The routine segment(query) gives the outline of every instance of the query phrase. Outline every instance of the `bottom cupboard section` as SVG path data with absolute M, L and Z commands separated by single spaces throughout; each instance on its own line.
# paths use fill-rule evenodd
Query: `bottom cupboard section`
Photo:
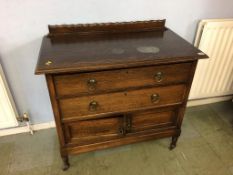
M 116 139 L 125 137 L 129 137 L 132 135 L 136 135 L 149 134 L 155 132 L 168 129 L 175 128 L 177 119 L 177 115 L 178 107 L 169 107 L 167 108 L 152 109 L 143 111 L 121 114 L 123 115 L 118 115 L 106 117 L 101 118 L 101 117 L 84 120 L 80 120 L 72 122 L 64 123 L 65 137 L 66 142 L 69 146 L 69 144 L 81 145 L 85 145 L 104 142 Z

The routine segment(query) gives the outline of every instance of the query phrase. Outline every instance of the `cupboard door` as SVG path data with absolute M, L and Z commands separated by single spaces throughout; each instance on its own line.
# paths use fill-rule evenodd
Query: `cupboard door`
M 128 127 L 131 133 L 139 132 L 150 131 L 157 129 L 172 127 L 175 127 L 177 118 L 176 116 L 176 112 L 177 113 L 175 108 L 167 108 L 163 109 L 156 109 L 139 112 L 131 113 L 133 114 L 129 115 L 130 118 L 128 123 Z
M 102 142 L 121 137 L 125 134 L 123 126 L 124 126 L 124 116 L 121 115 L 107 118 L 103 118 L 86 120 L 80 120 L 75 122 L 67 123 L 64 124 L 66 140 L 67 143 L 75 143 L 79 145 L 89 144 L 93 143 Z

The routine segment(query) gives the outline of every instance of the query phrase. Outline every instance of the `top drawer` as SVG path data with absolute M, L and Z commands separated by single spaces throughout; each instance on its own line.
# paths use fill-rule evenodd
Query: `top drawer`
M 191 69 L 192 63 L 182 63 L 180 64 L 173 64 L 169 65 L 155 66 L 135 68 L 125 69 L 106 71 L 86 73 L 73 74 L 55 75 L 54 78 L 54 83 L 56 88 L 57 96 L 61 97 L 65 96 L 76 95 L 80 94 L 101 92 L 108 91 L 113 91 L 136 87 L 149 86 L 165 84 L 186 82 L 189 77 L 189 73 Z

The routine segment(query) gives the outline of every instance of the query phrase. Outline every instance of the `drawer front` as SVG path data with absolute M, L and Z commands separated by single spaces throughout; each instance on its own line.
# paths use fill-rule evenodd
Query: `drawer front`
M 107 141 L 108 140 L 115 139 L 123 136 L 122 130 L 123 126 L 123 116 L 119 115 L 120 116 L 116 116 L 108 118 L 104 118 L 88 120 L 82 120 L 70 123 L 68 123 L 64 124 L 66 142 L 69 143 L 76 143 L 80 145 L 88 144 Z
M 128 116 L 129 118 L 127 125 L 128 123 L 129 132 L 133 133 L 138 132 L 140 132 L 151 131 L 155 129 L 169 127 L 174 126 L 176 125 L 177 115 L 177 109 L 173 107 L 174 108 L 170 107 L 169 108 L 157 109 L 150 110 L 139 112 L 132 113 Z
M 182 84 L 178 85 L 169 86 L 148 88 L 139 90 L 133 90 L 124 92 L 120 92 L 105 94 L 94 95 L 78 97 L 74 98 L 63 99 L 59 100 L 59 103 L 63 119 L 70 118 L 78 118 L 87 117 L 93 115 L 106 113 L 117 112 L 123 112 L 143 108 L 151 107 L 151 108 L 155 107 L 159 107 L 167 105 L 178 104 L 182 103 L 186 87 L 186 86 Z
M 172 83 L 177 83 L 186 82 L 189 78 L 189 72 L 191 69 L 192 63 L 183 63 L 181 64 L 177 64 L 157 66 L 138 68 L 124 69 L 98 72 L 88 73 L 75 74 L 57 75 L 54 76 L 54 81 L 56 89 L 57 95 L 60 97 L 74 95 L 89 93 L 93 93 L 107 91 L 114 91 L 123 89 L 148 86 L 169 84 Z

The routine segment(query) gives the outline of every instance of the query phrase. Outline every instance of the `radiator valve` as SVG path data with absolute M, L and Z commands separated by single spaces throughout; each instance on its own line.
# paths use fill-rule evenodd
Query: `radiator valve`
M 18 117 L 17 120 L 20 122 L 25 122 L 29 131 L 32 136 L 33 134 L 33 130 L 30 123 L 29 118 L 28 112 L 27 114 L 26 111 L 23 115 L 23 116 Z

